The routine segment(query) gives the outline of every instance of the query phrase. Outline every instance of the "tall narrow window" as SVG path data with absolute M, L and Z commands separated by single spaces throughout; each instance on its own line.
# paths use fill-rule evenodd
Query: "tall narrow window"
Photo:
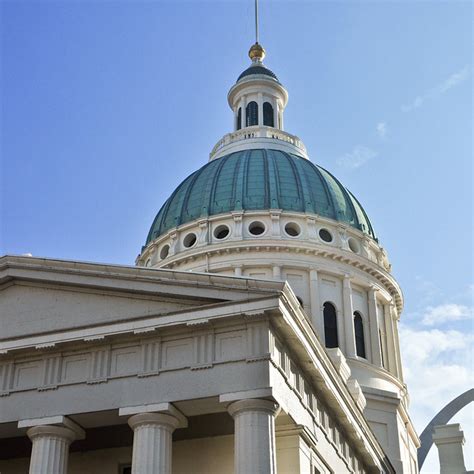
M 238 110 L 237 119 L 236 130 L 240 130 L 242 127 L 242 109 L 240 106 Z
M 249 126 L 258 125 L 258 105 L 254 100 L 247 105 L 246 110 L 246 124 L 247 128 Z
M 327 348 L 333 348 L 338 347 L 337 317 L 336 310 L 333 304 L 329 302 L 325 302 L 323 306 L 324 325 L 325 337 L 325 344 Z
M 272 127 L 274 127 L 274 113 L 272 105 L 268 102 L 263 103 L 263 117 L 264 125 Z
M 362 317 L 359 312 L 355 311 L 354 314 L 354 330 L 355 334 L 356 352 L 358 357 L 366 358 L 365 344 L 364 333 L 363 321 Z

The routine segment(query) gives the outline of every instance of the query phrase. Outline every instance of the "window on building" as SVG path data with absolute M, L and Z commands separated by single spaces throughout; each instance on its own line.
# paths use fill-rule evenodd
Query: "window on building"
M 358 311 L 354 311 L 354 330 L 355 334 L 356 352 L 357 356 L 364 358 L 366 358 L 365 344 L 364 333 L 363 320 L 361 315 Z
M 131 465 L 123 465 L 119 466 L 119 474 L 131 474 L 132 470 Z
M 274 111 L 272 106 L 269 102 L 265 102 L 263 105 L 263 117 L 264 125 L 272 127 L 274 127 Z
M 327 348 L 333 348 L 338 347 L 337 317 L 336 309 L 333 304 L 329 302 L 325 302 L 323 306 L 324 327 L 325 335 L 325 344 Z
M 237 116 L 237 120 L 236 129 L 239 130 L 242 128 L 242 109 L 243 108 L 239 107 Z
M 246 110 L 246 127 L 251 126 L 258 125 L 258 105 L 254 100 L 247 105 Z

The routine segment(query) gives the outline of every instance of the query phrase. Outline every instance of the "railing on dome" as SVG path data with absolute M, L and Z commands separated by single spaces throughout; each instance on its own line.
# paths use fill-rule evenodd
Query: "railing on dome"
M 255 127 L 247 127 L 238 131 L 227 134 L 220 140 L 216 144 L 210 153 L 210 160 L 223 148 L 228 145 L 236 142 L 249 139 L 262 138 L 280 140 L 291 144 L 300 150 L 305 157 L 307 154 L 306 148 L 302 141 L 297 137 L 281 130 L 270 127 L 253 126 Z

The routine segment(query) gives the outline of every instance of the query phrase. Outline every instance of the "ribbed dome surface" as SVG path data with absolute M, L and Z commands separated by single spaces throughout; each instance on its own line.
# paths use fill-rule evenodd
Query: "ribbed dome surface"
M 352 194 L 334 177 L 324 169 L 299 156 L 275 150 L 265 149 L 256 149 L 235 152 L 210 162 L 192 174 L 180 184 L 159 211 L 152 225 L 147 238 L 147 244 L 172 228 L 200 218 L 233 211 L 278 209 L 319 215 L 348 224 L 375 238 L 374 232 L 365 211 Z
M 279 81 L 276 75 L 269 69 L 262 64 L 252 64 L 252 65 L 242 72 L 239 76 L 237 80 L 237 82 L 241 79 L 248 76 L 260 74 L 258 75 L 265 75 L 275 79 L 278 83 Z

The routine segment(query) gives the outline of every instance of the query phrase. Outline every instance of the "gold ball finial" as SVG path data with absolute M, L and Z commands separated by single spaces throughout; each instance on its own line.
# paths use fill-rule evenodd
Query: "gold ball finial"
M 257 42 L 256 43 L 252 45 L 250 49 L 248 54 L 249 56 L 252 61 L 257 61 L 262 62 L 265 56 L 265 51 L 263 47 Z

